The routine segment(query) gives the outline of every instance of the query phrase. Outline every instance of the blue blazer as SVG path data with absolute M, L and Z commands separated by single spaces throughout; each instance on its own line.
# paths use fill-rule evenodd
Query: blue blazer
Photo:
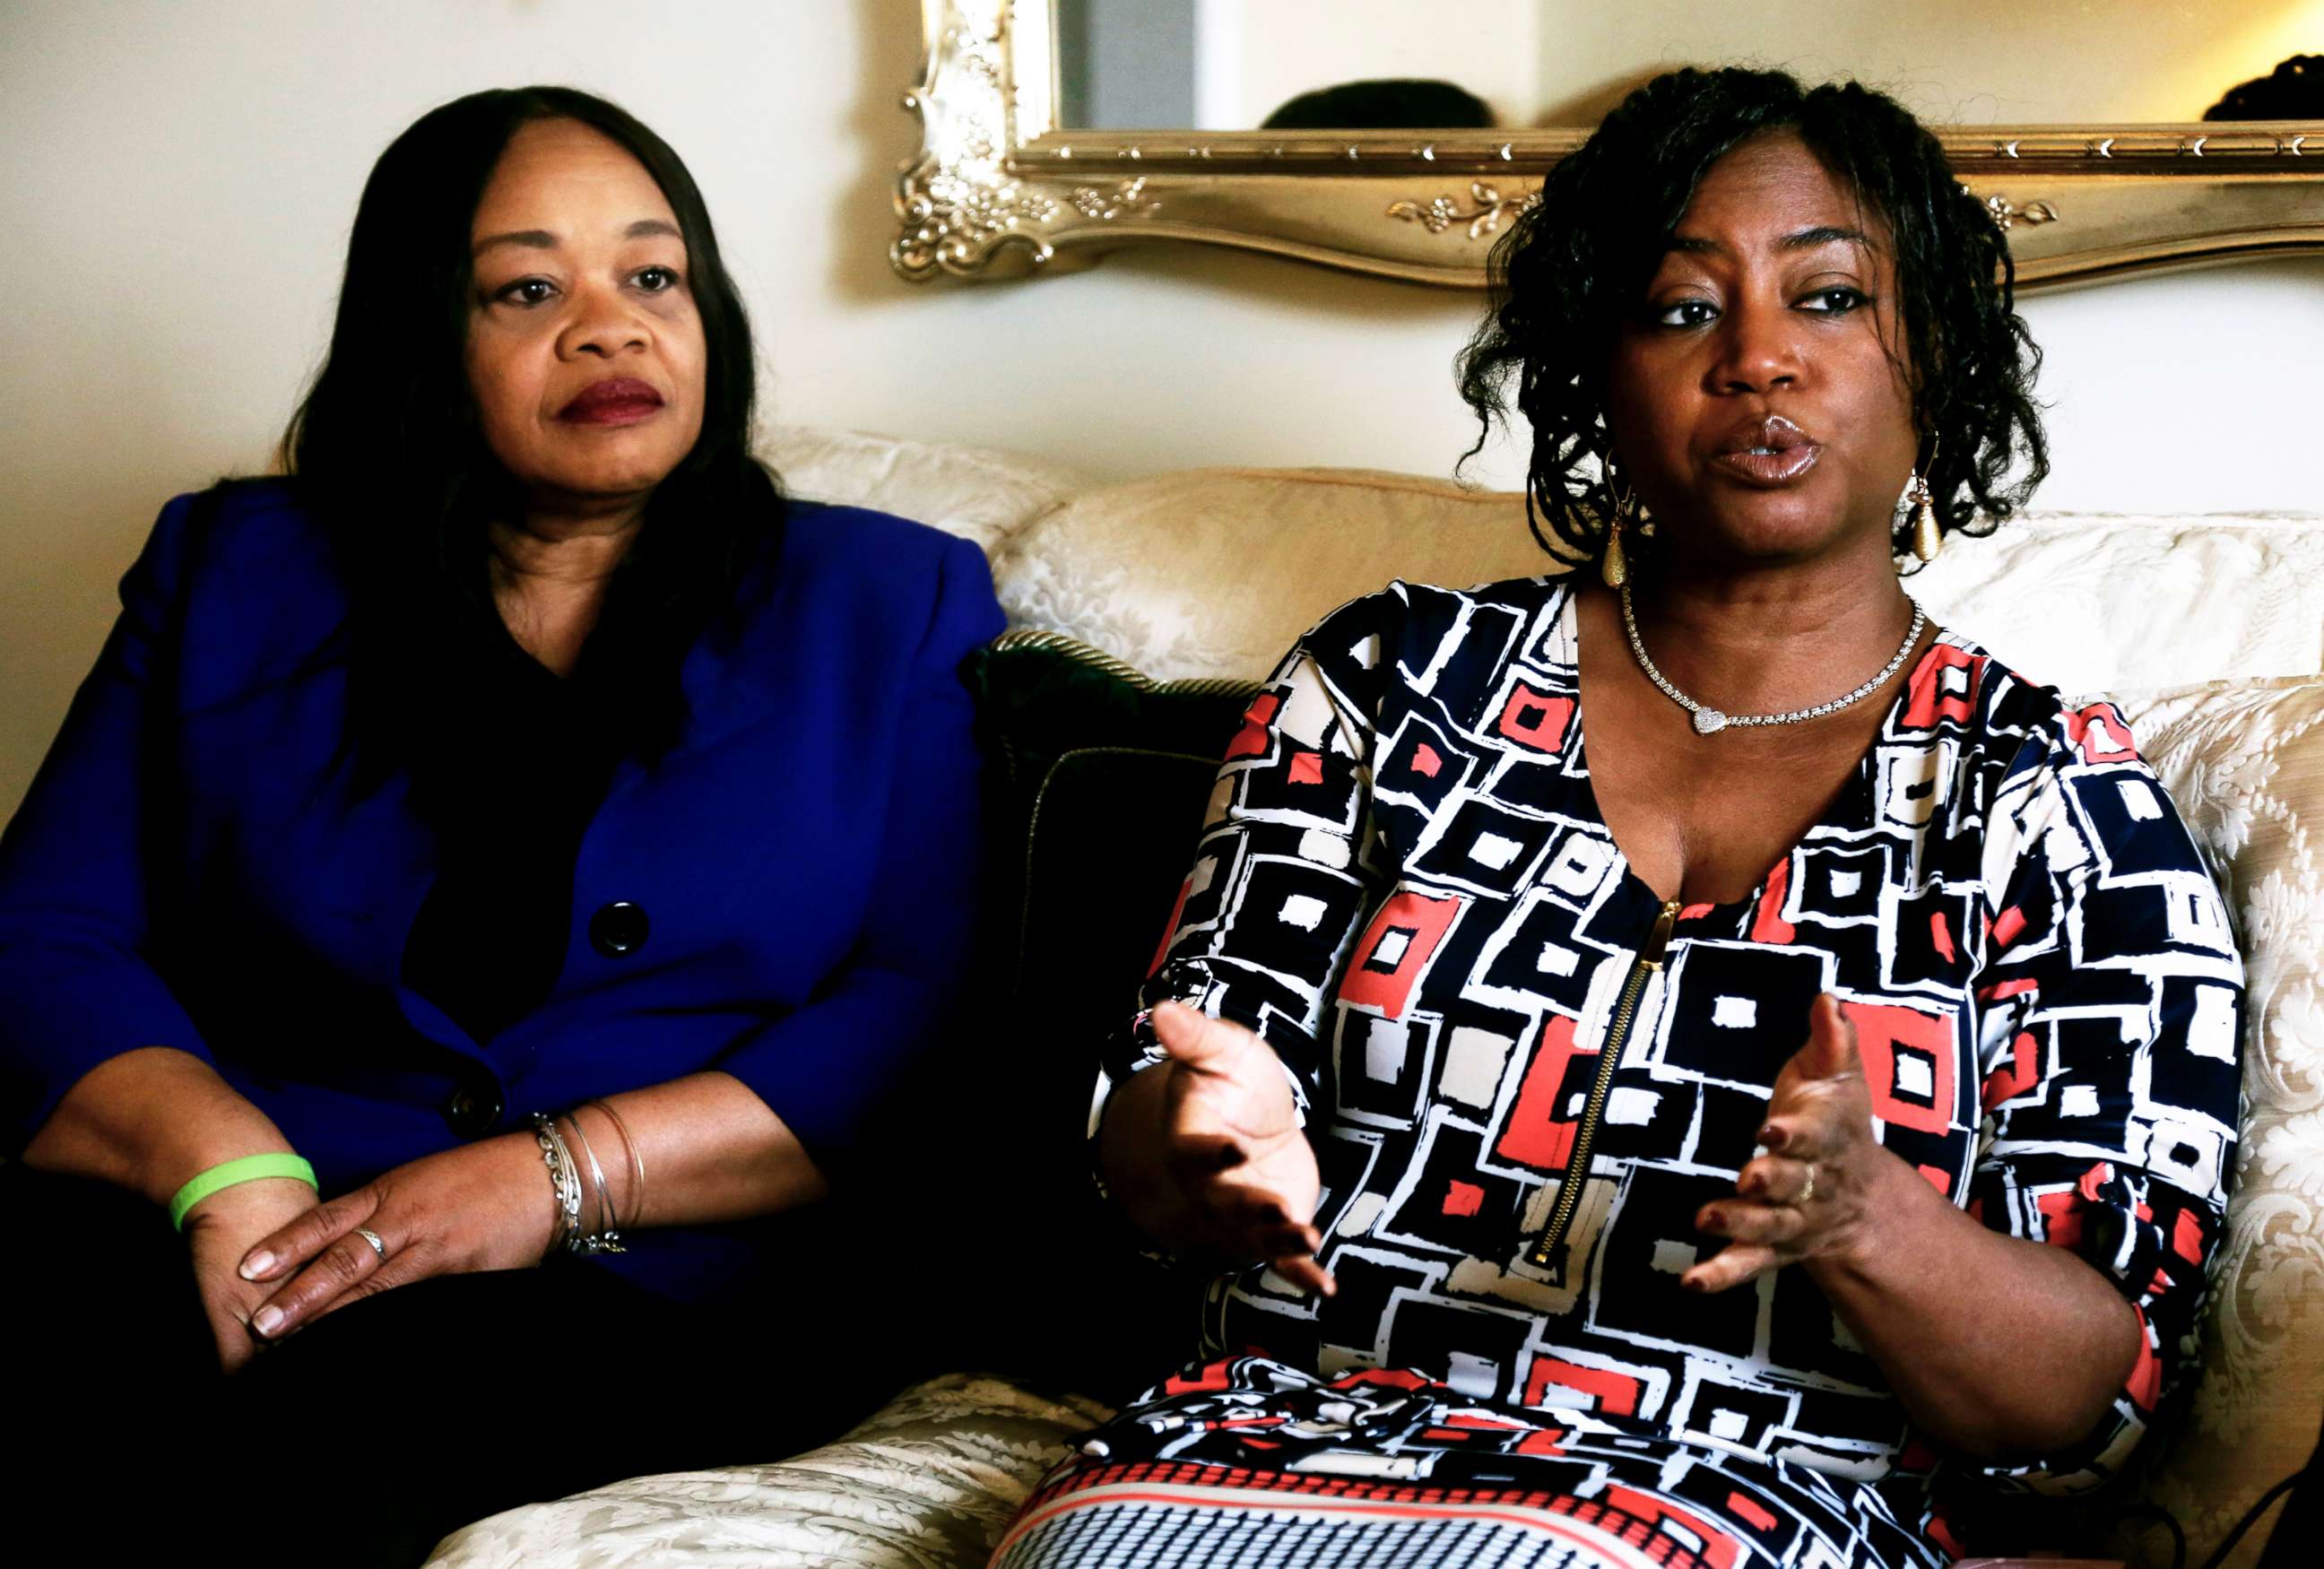
M 484 1045 L 401 981 L 405 940 L 436 871 L 435 836 L 411 812 L 402 776 L 364 793 L 346 742 L 348 589 L 326 533 L 281 482 L 234 485 L 205 521 L 189 496 L 171 502 L 122 586 L 123 613 L 0 847 L 0 1107 L 11 1154 L 20 1151 L 75 1081 L 113 1054 L 156 1044 L 194 1052 L 272 1116 L 332 1193 L 454 1142 L 526 1127 L 529 1114 L 711 1068 L 731 1073 L 769 1103 L 820 1162 L 844 1164 L 873 1103 L 927 1044 L 969 960 L 977 875 L 979 762 L 960 663 L 1003 624 L 983 556 L 969 543 L 879 512 L 792 503 L 780 545 L 751 568 L 731 612 L 702 635 L 681 669 L 691 716 L 676 749 L 651 766 L 623 762 L 580 844 L 564 969 L 543 1004 Z M 746 1227 L 646 1234 L 616 1267 L 675 1296 L 708 1296 L 747 1267 L 763 1238 Z M 624 900 L 644 911 L 646 940 L 624 953 L 600 952 L 588 930 L 596 911 Z

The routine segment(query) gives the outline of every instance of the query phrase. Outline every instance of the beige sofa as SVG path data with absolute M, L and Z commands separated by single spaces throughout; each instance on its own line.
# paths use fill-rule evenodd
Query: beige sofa
M 2308 1462 L 2324 1411 L 2324 514 L 2168 518 L 2034 514 L 1983 540 L 1957 540 L 1912 586 L 1940 621 L 1966 630 L 2025 675 L 2120 701 L 2230 893 L 2249 956 L 2248 1121 L 2201 1380 L 2181 1429 L 2149 1445 L 2141 1491 L 2184 1525 L 2196 1564 L 2264 1488 Z M 1410 476 L 1340 470 L 1204 470 L 1100 485 L 1056 463 L 839 432 L 786 430 L 768 453 L 797 494 L 871 505 L 942 526 L 985 548 L 1013 626 L 1060 631 L 1163 679 L 1262 677 L 1292 637 L 1330 607 L 1394 577 L 1463 585 L 1548 569 L 1525 527 L 1521 499 Z M 979 1564 L 1018 1500 L 1102 1407 L 964 1373 L 911 1391 L 844 1441 L 785 1463 L 633 1481 L 494 1517 L 447 1538 L 431 1562 L 441 1565 L 850 1564 L 918 1569 Z M 2168 1564 L 2168 1543 L 2154 1533 L 2090 1542 L 2091 1555 Z M 2227 1562 L 2251 1564 L 2266 1536 L 2264 1523 Z

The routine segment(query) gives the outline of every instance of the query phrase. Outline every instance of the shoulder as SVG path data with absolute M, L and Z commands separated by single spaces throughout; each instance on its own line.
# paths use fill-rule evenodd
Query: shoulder
M 124 610 L 152 625 L 176 623 L 185 648 L 225 670 L 235 666 L 240 656 L 301 658 L 343 624 L 349 601 L 347 575 L 330 532 L 284 479 L 224 481 L 206 491 L 178 496 L 164 507 L 139 558 L 121 582 Z
M 2200 925 L 2204 946 L 2229 951 L 2215 886 L 2203 854 L 2167 789 L 2142 753 L 2130 725 L 2117 704 L 2101 697 L 2071 697 L 2011 669 L 1965 638 L 1938 645 L 1947 652 L 1918 668 L 1904 718 L 1941 730 L 1958 725 L 1963 808 L 1981 810 L 1989 880 L 2003 881 L 2005 866 L 2018 875 L 2091 876 L 2116 899 L 2133 887 L 2144 898 L 2175 890 L 2181 898 L 2178 926 Z
M 1398 580 L 1339 606 L 1302 637 L 1296 651 L 1306 655 L 1333 674 L 1342 669 L 1383 671 L 1400 668 L 1416 673 L 1452 659 L 1481 658 L 1501 663 L 1523 647 L 1554 644 L 1561 637 L 1562 611 L 1571 591 L 1564 575 L 1508 579 L 1460 588 Z
M 982 551 L 973 542 L 924 524 L 864 508 L 793 502 L 785 504 L 782 564 L 786 575 L 820 581 L 856 585 L 869 592 L 912 596 L 935 587 L 952 587 L 951 579 L 966 577 L 972 587 L 980 580 L 989 595 L 991 575 Z
M 2011 779 L 2037 774 L 2060 775 L 2127 769 L 2147 772 L 2129 725 L 2116 704 L 2102 698 L 2070 697 L 2007 666 L 1973 641 L 1958 633 L 1946 633 L 1914 668 L 1902 719 L 1905 728 L 1955 732 L 1969 743 L 1964 752 Z
M 940 569 L 946 559 L 964 551 L 982 556 L 973 544 L 928 525 L 865 508 L 788 500 L 784 506 L 786 558 L 800 566 L 882 578 L 907 579 Z
M 1003 623 L 985 556 L 974 543 L 918 522 L 867 509 L 794 502 L 786 503 L 781 540 L 765 571 L 754 573 L 742 587 L 738 611 L 748 621 L 770 616 L 831 632 L 852 628 L 851 643 L 867 636 L 884 643 L 904 642 L 908 650 L 929 641 L 970 646 L 998 635 Z
M 145 552 L 152 567 L 179 574 L 224 570 L 235 574 L 272 571 L 337 575 L 338 569 L 327 531 L 300 500 L 291 481 L 281 478 L 225 480 L 205 491 L 180 494 L 163 507 Z

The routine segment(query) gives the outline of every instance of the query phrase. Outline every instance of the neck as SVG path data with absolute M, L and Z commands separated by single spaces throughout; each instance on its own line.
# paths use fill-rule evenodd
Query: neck
M 488 531 L 495 585 L 523 587 L 536 585 L 571 586 L 602 581 L 610 577 L 632 545 L 645 509 L 642 501 L 627 499 L 601 505 L 580 503 L 530 507 L 516 521 L 493 522 Z
M 1674 570 L 1659 572 L 1632 583 L 1633 603 L 1641 637 L 1664 675 L 1696 700 L 1735 713 L 1783 711 L 1824 702 L 1874 675 L 1895 652 L 1912 622 L 1913 607 L 1895 573 L 1884 535 L 1871 550 L 1712 575 Z
M 644 512 L 641 501 L 621 506 L 533 508 L 514 522 L 493 522 L 489 531 L 493 593 L 503 620 L 521 647 L 558 675 L 570 675 L 604 606 L 613 573 L 634 542 Z

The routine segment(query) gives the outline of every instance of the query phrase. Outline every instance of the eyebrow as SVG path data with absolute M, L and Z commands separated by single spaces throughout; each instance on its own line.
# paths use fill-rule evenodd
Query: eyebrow
M 1857 245 L 1868 250 L 1874 248 L 1868 235 L 1856 228 L 1827 225 L 1810 226 L 1784 236 L 1777 244 L 1777 249 L 1786 252 L 1811 250 L 1837 243 Z M 1689 254 L 1725 254 L 1729 248 L 1721 242 L 1707 238 L 1681 236 L 1674 235 L 1667 247 L 1669 251 Z
M 511 245 L 534 249 L 554 249 L 559 242 L 557 235 L 547 230 L 530 229 L 506 232 L 484 237 L 474 244 L 472 257 L 498 246 Z M 664 235 L 683 240 L 681 231 L 669 222 L 650 218 L 634 221 L 626 227 L 623 237 L 628 240 Z

